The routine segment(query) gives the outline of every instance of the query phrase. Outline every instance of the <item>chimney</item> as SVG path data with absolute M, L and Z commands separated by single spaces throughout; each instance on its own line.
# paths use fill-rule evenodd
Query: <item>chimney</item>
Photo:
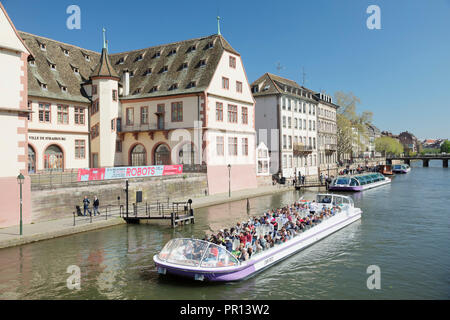
M 130 80 L 129 74 L 129 70 L 125 70 L 123 73 L 122 79 L 123 87 L 123 96 L 127 96 L 129 95 L 130 87 L 130 83 L 129 78 Z

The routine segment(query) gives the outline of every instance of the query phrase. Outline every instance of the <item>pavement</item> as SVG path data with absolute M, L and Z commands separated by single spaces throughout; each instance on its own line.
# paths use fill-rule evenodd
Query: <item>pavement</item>
M 108 227 L 125 223 L 124 220 L 116 215 L 109 215 L 107 220 L 105 214 L 91 218 L 89 217 L 76 217 L 75 226 L 73 217 L 28 224 L 23 225 L 23 235 L 19 235 L 19 226 L 14 226 L 0 229 L 0 248 L 10 247 L 54 238 Z M 282 192 L 293 190 L 294 186 L 288 186 L 276 185 L 274 186 L 264 186 L 253 189 L 241 190 L 232 192 L 230 197 L 228 193 L 215 194 L 193 199 L 192 208 L 201 208 L 226 203 L 231 201 L 235 201 Z

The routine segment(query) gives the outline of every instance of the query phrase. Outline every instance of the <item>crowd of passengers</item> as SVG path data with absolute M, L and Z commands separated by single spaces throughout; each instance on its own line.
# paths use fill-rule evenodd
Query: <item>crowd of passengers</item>
M 235 226 L 229 229 L 220 230 L 217 234 L 213 234 L 209 237 L 205 236 L 204 240 L 216 244 L 225 248 L 235 256 L 240 261 L 245 261 L 251 258 L 255 254 L 279 244 L 286 242 L 305 230 L 321 222 L 324 218 L 331 217 L 342 209 L 338 206 L 327 207 L 313 201 L 311 202 L 295 202 L 294 204 L 274 210 L 267 211 L 260 217 L 254 217 L 243 223 L 238 222 Z M 239 247 L 233 249 L 233 243 L 237 238 L 239 241 Z M 328 200 L 331 204 L 331 198 L 324 200 L 325 204 Z M 266 230 L 265 234 L 261 234 L 261 229 Z M 279 225 L 277 221 L 283 221 L 283 225 Z M 257 228 L 260 230 L 258 235 Z

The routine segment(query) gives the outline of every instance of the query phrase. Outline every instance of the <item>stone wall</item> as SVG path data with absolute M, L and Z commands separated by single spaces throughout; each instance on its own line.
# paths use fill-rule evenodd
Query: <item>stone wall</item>
M 34 222 L 71 217 L 76 204 L 83 208 L 82 201 L 86 194 L 89 198 L 92 204 L 94 195 L 98 196 L 100 203 L 100 207 L 108 204 L 112 205 L 113 209 L 117 210 L 119 195 L 121 204 L 125 204 L 125 180 L 113 180 L 109 181 L 98 181 L 94 184 L 81 182 L 75 186 L 71 187 L 61 187 L 53 189 L 41 190 L 32 190 L 31 195 L 31 199 L 32 221 Z M 204 195 L 208 188 L 206 174 L 198 173 L 193 173 L 174 176 L 133 179 L 129 179 L 129 202 L 130 208 L 135 201 L 136 191 L 142 191 L 143 202 L 168 201 L 184 201 L 190 198 L 198 197 Z

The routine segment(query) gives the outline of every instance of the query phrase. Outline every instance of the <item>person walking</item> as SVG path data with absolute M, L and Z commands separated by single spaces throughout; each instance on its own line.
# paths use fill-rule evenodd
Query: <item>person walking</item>
M 94 212 L 94 216 L 98 215 L 96 214 L 100 215 L 100 213 L 98 209 L 99 207 L 99 201 L 97 197 L 98 196 L 94 196 L 93 208 Z
M 86 212 L 87 210 L 90 216 L 92 214 L 90 209 L 89 208 L 90 201 L 89 200 L 87 196 L 84 196 L 83 202 L 84 214 L 82 215 L 86 216 Z

